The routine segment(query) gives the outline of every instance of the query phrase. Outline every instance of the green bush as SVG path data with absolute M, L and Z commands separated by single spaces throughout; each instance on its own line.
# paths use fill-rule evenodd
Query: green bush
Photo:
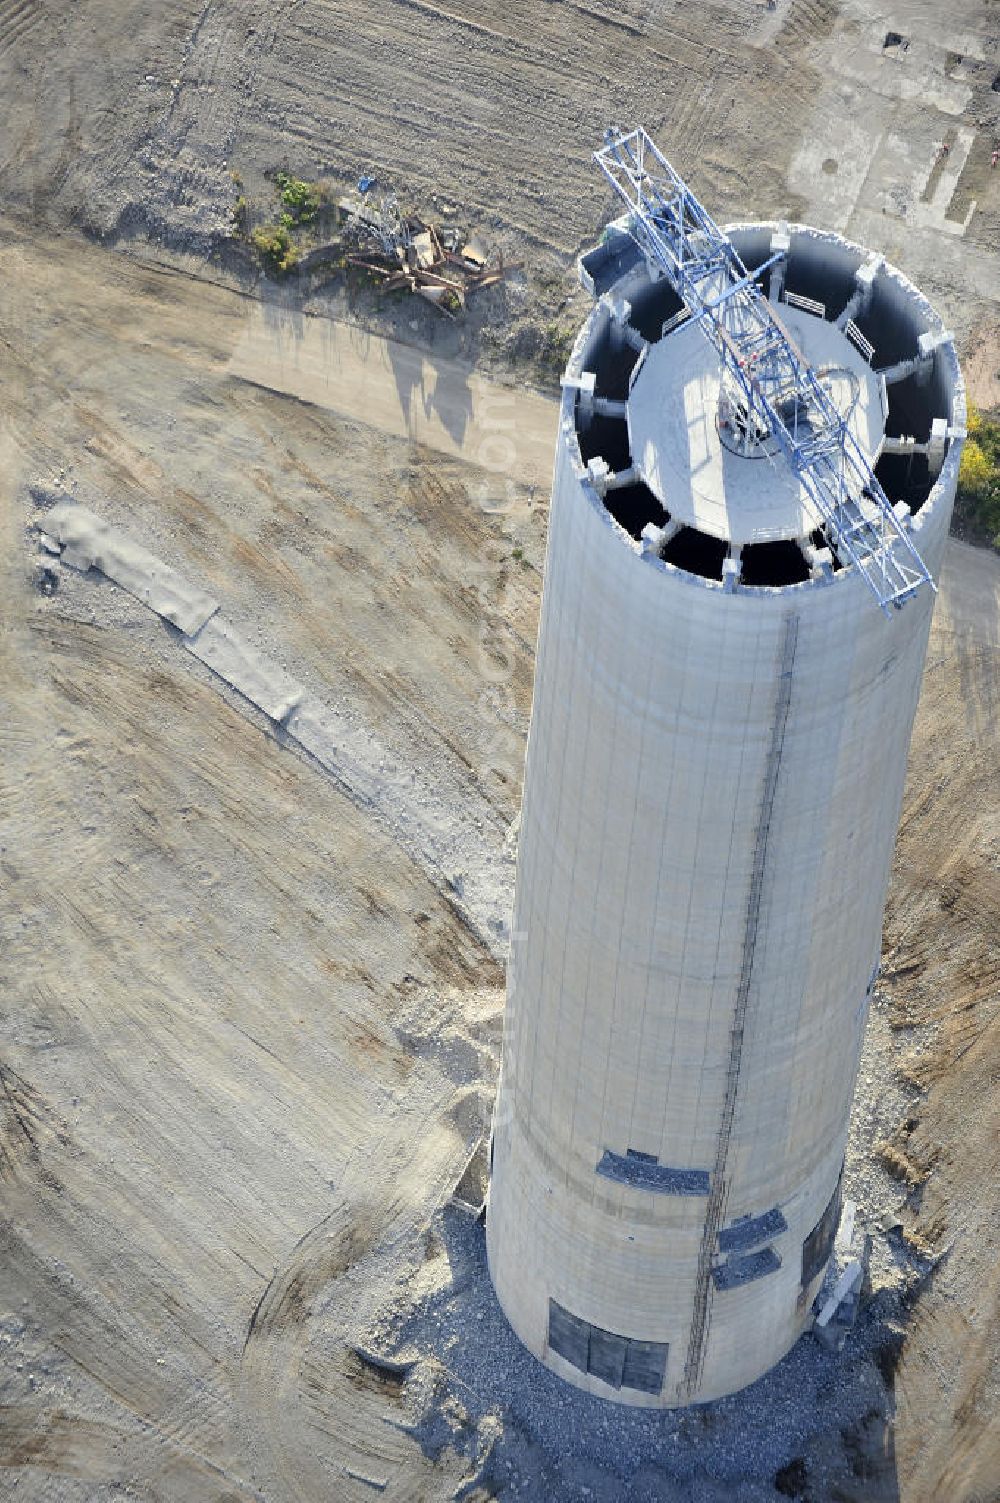
M 540 361 L 548 369 L 560 372 L 564 369 L 573 345 L 574 334 L 572 330 L 563 329 L 554 323 L 549 325 L 543 330 L 539 352 Z
M 957 507 L 959 516 L 990 537 L 994 546 L 1000 548 L 1000 420 L 985 417 L 970 404 L 967 422 L 968 436 L 964 443 L 960 465 L 957 495 Z
M 261 226 L 253 231 L 251 238 L 254 245 L 272 276 L 281 276 L 290 271 L 298 261 L 299 252 L 292 239 L 288 226 L 282 223 Z
M 277 172 L 276 179 L 282 202 L 294 222 L 306 224 L 315 219 L 320 207 L 322 195 L 320 189 L 315 185 L 296 178 L 285 172 Z

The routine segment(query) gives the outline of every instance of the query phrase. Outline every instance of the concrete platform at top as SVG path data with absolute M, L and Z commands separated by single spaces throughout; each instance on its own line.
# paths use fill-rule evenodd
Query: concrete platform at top
M 737 545 L 806 537 L 823 522 L 803 485 L 773 442 L 756 446 L 748 456 L 735 451 L 734 439 L 721 429 L 719 418 L 722 371 L 718 355 L 694 319 L 681 325 L 647 350 L 633 379 L 626 409 L 633 464 L 674 521 Z M 848 418 L 849 426 L 871 466 L 875 465 L 884 437 L 887 412 L 884 385 L 846 334 L 824 319 L 783 304 L 780 315 L 796 344 L 820 377 L 838 411 Z

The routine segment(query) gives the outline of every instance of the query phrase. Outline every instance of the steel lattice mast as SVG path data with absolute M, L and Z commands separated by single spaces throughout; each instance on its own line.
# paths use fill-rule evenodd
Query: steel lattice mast
M 641 127 L 629 133 L 608 131 L 605 147 L 594 153 L 596 162 L 629 209 L 629 229 L 650 265 L 664 274 L 718 353 L 748 430 L 774 439 L 815 507 L 818 521 L 842 561 L 855 564 L 885 613 L 899 607 L 925 583 L 936 589 L 928 570 L 849 427 L 781 322 L 756 280 L 784 253 L 779 252 L 750 273 L 730 241 Z

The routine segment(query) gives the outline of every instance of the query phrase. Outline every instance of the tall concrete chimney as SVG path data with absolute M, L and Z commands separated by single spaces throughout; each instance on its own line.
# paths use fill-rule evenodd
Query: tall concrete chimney
M 781 1359 L 804 1329 L 832 1250 L 858 1056 L 878 966 L 883 911 L 934 598 L 931 586 L 883 612 L 781 452 L 727 395 L 717 351 L 633 238 L 625 217 L 579 265 L 596 304 L 579 334 L 564 377 L 522 816 L 502 1068 L 494 1126 L 487 1231 L 489 1268 L 501 1306 L 518 1336 L 541 1361 L 571 1383 L 619 1403 L 668 1407 L 714 1399 L 748 1384 Z M 837 235 L 789 225 L 743 224 L 726 232 L 747 267 L 781 254 L 781 275 L 762 279 L 783 328 L 823 383 L 934 577 L 948 534 L 966 412 L 955 347 L 926 300 L 900 273 Z

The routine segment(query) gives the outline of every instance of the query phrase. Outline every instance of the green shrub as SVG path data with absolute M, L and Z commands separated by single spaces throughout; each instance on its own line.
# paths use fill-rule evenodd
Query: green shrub
M 959 517 L 970 523 L 976 531 L 987 534 L 992 540 L 994 546 L 1000 548 L 1000 420 L 985 417 L 970 404 L 967 422 L 968 436 L 964 444 L 960 464 L 957 495 L 957 508 Z
M 267 269 L 273 276 L 282 276 L 294 267 L 298 259 L 298 249 L 292 239 L 288 226 L 279 223 L 261 226 L 253 231 L 251 238 Z
M 322 195 L 320 189 L 315 185 L 296 178 L 285 172 L 277 172 L 276 181 L 283 204 L 294 222 L 305 224 L 315 219 L 320 207 Z
M 970 436 L 965 443 L 961 458 L 959 474 L 959 483 L 965 493 L 974 498 L 982 497 L 988 487 L 993 471 L 989 460 L 977 440 Z
M 539 353 L 540 362 L 549 369 L 561 372 L 567 363 L 572 346 L 574 336 L 573 331 L 560 328 L 557 324 L 550 324 L 543 331 Z

